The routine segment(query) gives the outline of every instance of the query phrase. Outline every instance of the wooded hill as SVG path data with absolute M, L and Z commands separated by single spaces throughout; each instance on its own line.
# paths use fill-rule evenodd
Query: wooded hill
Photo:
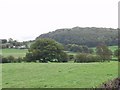
M 88 47 L 93 47 L 98 45 L 99 43 L 104 42 L 108 45 L 117 45 L 118 43 L 118 31 L 117 29 L 107 28 L 102 28 L 90 27 L 92 28 L 88 27 L 84 28 L 78 27 L 73 27 L 75 28 L 71 28 L 59 29 L 55 30 L 55 31 L 44 34 L 42 34 L 35 39 L 44 38 L 50 38 L 55 40 L 64 45 L 70 44 L 85 45 L 90 46 Z

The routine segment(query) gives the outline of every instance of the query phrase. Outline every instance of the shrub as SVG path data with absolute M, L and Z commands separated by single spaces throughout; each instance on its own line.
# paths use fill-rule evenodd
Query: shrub
M 75 60 L 75 62 L 80 62 L 81 63 L 86 62 L 84 63 L 93 62 L 100 62 L 101 61 L 101 57 L 100 56 L 96 56 L 89 54 L 81 53 L 83 54 L 80 54 L 76 55 Z
M 68 55 L 64 52 L 60 52 L 62 53 L 58 56 L 60 57 L 56 59 L 58 59 L 58 62 L 67 62 L 69 58 L 68 59 Z
M 18 57 L 16 60 L 16 62 L 20 63 L 24 60 L 23 59 L 22 57 Z
M 31 62 L 36 59 L 33 58 L 33 54 L 31 53 L 26 53 L 26 57 L 24 58 L 26 61 L 27 62 Z
M 82 62 L 80 63 L 85 62 L 86 62 L 86 58 L 87 54 L 82 54 L 84 53 L 76 55 L 75 60 L 75 62 Z
M 10 62 L 7 57 L 3 57 L 2 55 L 2 63 L 10 63 Z
M 100 56 L 103 61 L 110 61 L 111 58 L 112 60 L 112 53 L 113 55 L 112 51 L 108 48 L 109 47 L 104 44 L 100 44 L 102 45 L 98 45 L 96 48 L 96 54 Z
M 9 56 L 7 57 L 8 61 L 8 62 L 12 63 L 13 62 L 17 62 L 14 60 L 16 60 L 13 56 Z
M 1 56 L 0 57 L 0 63 L 19 63 L 23 61 L 23 58 L 21 57 L 15 58 L 12 56 L 5 57 Z
M 74 60 L 74 55 L 68 55 L 70 61 L 73 60 Z

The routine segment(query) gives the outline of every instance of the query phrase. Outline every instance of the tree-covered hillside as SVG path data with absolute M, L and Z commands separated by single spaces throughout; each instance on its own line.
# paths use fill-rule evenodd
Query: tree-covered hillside
M 75 28 L 59 29 L 55 30 L 55 31 L 40 35 L 40 36 L 35 39 L 44 38 L 50 38 L 55 40 L 59 42 L 60 43 L 65 44 L 63 45 L 71 44 L 86 45 L 90 47 L 93 47 L 98 45 L 99 43 L 104 42 L 108 45 L 117 45 L 118 39 L 118 31 L 117 29 L 107 28 L 99 28 L 93 27 L 89 28 L 89 27 L 84 28 L 78 27 L 73 27 Z

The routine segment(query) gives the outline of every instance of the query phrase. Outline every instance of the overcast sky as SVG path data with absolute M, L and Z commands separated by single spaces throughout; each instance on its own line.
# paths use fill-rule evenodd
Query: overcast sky
M 83 27 L 98 27 L 117 28 L 118 26 L 118 1 L 120 0 L 0 0 L 0 38 L 6 38 L 6 39 L 10 38 L 10 37 L 19 41 L 26 40 L 32 40 L 34 39 L 41 34 L 46 33 L 50 31 L 53 31 L 57 29 L 64 28 L 71 28 L 76 26 Z

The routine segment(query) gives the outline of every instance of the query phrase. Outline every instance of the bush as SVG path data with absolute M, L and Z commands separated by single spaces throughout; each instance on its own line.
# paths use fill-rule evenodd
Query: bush
M 87 58 L 87 62 L 101 62 L 101 57 L 97 55 L 97 56 L 92 55 L 88 55 Z
M 16 62 L 21 63 L 23 61 L 24 61 L 22 57 L 18 57 L 16 60 Z
M 33 58 L 33 54 L 31 53 L 26 53 L 26 57 L 24 58 L 26 61 L 27 62 L 31 62 L 36 59 Z
M 113 53 L 112 52 L 109 48 L 107 48 L 109 47 L 104 44 L 101 44 L 97 46 L 96 49 L 96 54 L 100 56 L 103 62 L 104 61 L 110 61 L 112 58 Z
M 12 56 L 5 57 L 1 56 L 0 57 L 0 63 L 19 63 L 23 61 L 24 59 L 21 57 L 15 58 Z
M 93 53 L 95 51 L 93 49 L 89 49 L 88 46 L 83 45 L 81 46 L 82 45 L 73 44 L 69 44 L 64 46 L 65 48 L 65 50 L 74 52 L 85 53 Z
M 57 58 L 58 62 L 68 62 L 68 58 L 69 59 L 67 54 L 64 52 L 62 52 L 59 56 L 59 58 Z
M 86 62 L 86 58 L 87 54 L 82 54 L 84 53 L 76 55 L 75 60 L 75 62 L 82 62 L 80 63 L 85 62 Z
M 7 57 L 8 61 L 8 62 L 13 63 L 11 62 L 16 62 L 16 60 L 13 56 L 9 56 Z
M 96 56 L 89 54 L 81 53 L 83 54 L 80 54 L 76 55 L 75 60 L 75 62 L 77 62 L 80 63 L 78 62 L 82 63 L 95 62 L 101 62 L 101 57 L 100 56 Z
M 74 55 L 68 55 L 70 61 L 73 60 L 74 60 Z
M 10 63 L 10 62 L 7 57 L 3 57 L 2 55 L 2 63 Z

